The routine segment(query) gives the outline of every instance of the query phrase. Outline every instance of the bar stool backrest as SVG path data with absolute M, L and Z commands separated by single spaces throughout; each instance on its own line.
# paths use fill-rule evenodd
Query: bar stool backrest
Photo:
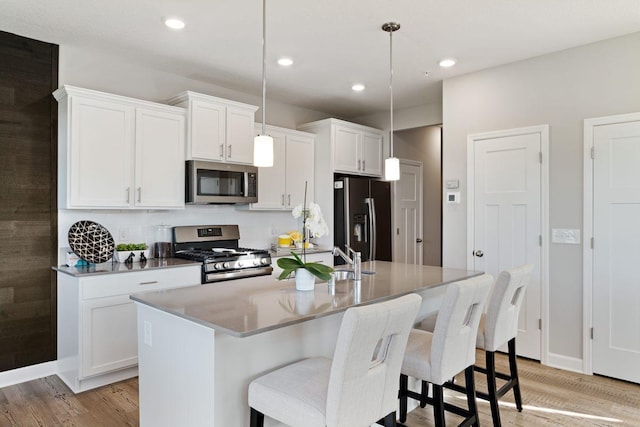
M 385 302 L 348 309 L 343 318 L 339 332 L 331 368 L 327 396 L 326 418 L 327 426 L 351 426 L 364 425 L 362 421 L 372 419 L 371 424 L 397 409 L 398 380 L 409 333 L 414 323 L 422 298 L 415 293 Z
M 497 351 L 499 347 L 505 344 L 511 339 L 517 337 L 518 321 L 519 313 L 524 299 L 526 288 L 530 280 L 534 266 L 533 264 L 529 264 L 502 271 L 499 275 L 494 286 L 493 292 L 488 305 L 484 334 L 484 349 L 487 351 Z
M 486 304 L 493 280 L 491 275 L 487 274 L 447 285 L 447 289 L 437 317 L 431 345 L 431 369 L 432 377 L 430 381 L 436 384 L 442 384 L 469 366 L 474 365 L 475 361 L 475 346 L 480 319 Z

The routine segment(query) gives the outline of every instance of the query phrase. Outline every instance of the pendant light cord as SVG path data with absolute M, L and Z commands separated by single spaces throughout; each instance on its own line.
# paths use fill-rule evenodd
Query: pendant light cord
M 266 0 L 263 0 L 262 21 L 262 83 L 262 130 L 261 134 L 266 136 Z
M 393 157 L 393 128 L 394 130 L 393 122 L 393 44 L 392 39 L 394 30 L 389 31 L 390 39 L 390 75 L 389 83 L 390 89 L 390 157 Z

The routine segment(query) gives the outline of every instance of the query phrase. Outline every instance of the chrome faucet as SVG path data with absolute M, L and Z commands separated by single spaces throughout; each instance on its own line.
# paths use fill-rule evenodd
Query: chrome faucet
M 344 252 L 338 247 L 334 247 L 332 253 L 335 256 L 340 256 L 344 261 L 353 266 L 354 274 L 354 279 L 357 283 L 361 281 L 361 252 L 357 252 L 348 246 L 346 246 L 347 251 L 352 254 L 353 254 L 351 258 Z

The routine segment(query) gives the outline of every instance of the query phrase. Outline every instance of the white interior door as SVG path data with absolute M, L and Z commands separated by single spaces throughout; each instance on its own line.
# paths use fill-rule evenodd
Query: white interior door
M 541 196 L 542 182 L 541 160 L 542 141 L 548 133 L 547 126 L 533 128 L 517 129 L 487 134 L 469 136 L 469 144 L 471 167 L 469 187 L 470 225 L 469 236 L 470 242 L 469 267 L 496 276 L 503 270 L 531 262 L 535 267 L 519 317 L 519 331 L 517 339 L 517 354 L 539 360 L 541 356 L 541 284 L 542 234 Z
M 394 221 L 395 225 L 393 261 L 411 264 L 422 264 L 423 257 L 422 252 L 422 178 L 422 163 L 400 159 L 400 180 L 395 184 L 394 203 Z
M 640 277 L 637 271 L 637 264 L 640 260 L 640 120 L 628 122 L 596 126 L 593 130 L 593 304 L 593 372 L 630 381 L 640 383 Z

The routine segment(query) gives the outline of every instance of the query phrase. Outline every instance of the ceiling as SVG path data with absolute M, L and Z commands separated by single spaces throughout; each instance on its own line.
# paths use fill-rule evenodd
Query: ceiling
M 337 117 L 350 118 L 389 110 L 389 35 L 380 28 L 387 21 L 399 22 L 402 28 L 393 35 L 393 76 L 394 109 L 401 109 L 440 101 L 443 79 L 588 43 L 640 31 L 640 0 L 267 0 L 267 98 L 329 113 Z M 130 61 L 249 93 L 261 94 L 262 1 L 255 0 L 0 0 L 0 30 L 66 46 L 75 46 L 120 55 Z M 162 18 L 179 15 L 187 24 L 180 32 L 166 29 Z M 446 57 L 454 57 L 458 64 L 448 70 L 440 68 L 437 61 Z M 285 69 L 275 63 L 280 56 L 288 56 L 296 62 Z M 350 89 L 355 82 L 366 84 L 366 90 L 357 94 Z

